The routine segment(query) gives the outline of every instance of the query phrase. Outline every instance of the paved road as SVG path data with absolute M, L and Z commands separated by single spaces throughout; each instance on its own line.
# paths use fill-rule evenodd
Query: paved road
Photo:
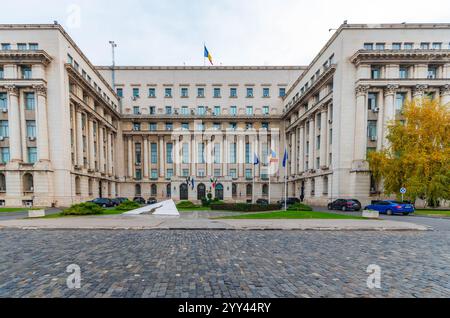
M 8 212 L 0 213 L 0 221 L 8 220 L 23 219 L 28 217 L 28 210 L 23 210 L 25 211 L 13 212 Z M 59 213 L 61 212 L 61 210 L 56 208 L 51 208 L 53 209 L 47 209 L 46 211 L 46 215 L 49 215 Z
M 405 232 L 245 231 L 42 231 L 0 230 L 0 297 L 253 297 L 450 297 L 450 231 Z M 77 263 L 81 268 L 81 289 L 69 289 L 66 285 L 66 266 Z M 371 263 L 381 266 L 381 290 L 370 290 L 366 284 L 367 276 L 366 269 Z

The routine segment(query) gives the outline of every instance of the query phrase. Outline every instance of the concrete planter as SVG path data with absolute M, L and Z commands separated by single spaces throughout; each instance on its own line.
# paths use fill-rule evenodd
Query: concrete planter
M 30 218 L 34 218 L 45 217 L 46 213 L 45 215 L 45 209 L 41 209 L 43 210 L 29 210 L 28 213 L 28 217 Z
M 368 210 L 364 210 L 362 214 L 362 217 L 370 219 L 378 219 L 379 217 L 379 212 L 377 211 Z

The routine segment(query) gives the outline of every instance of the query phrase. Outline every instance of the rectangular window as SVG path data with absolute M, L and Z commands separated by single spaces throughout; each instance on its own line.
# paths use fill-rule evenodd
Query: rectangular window
M 219 143 L 215 143 L 214 146 L 214 163 L 216 164 L 220 164 L 221 148 Z
M 9 43 L 2 43 L 1 46 L 2 50 L 11 50 L 11 44 Z
M 237 179 L 237 173 L 236 169 L 230 169 L 230 177 L 233 179 Z
M 157 180 L 158 178 L 158 170 L 156 169 L 152 169 L 151 172 L 151 179 L 153 180 Z
M 182 148 L 182 163 L 184 164 L 188 164 L 190 163 L 189 156 L 189 144 L 187 143 L 183 143 Z
M 142 114 L 140 112 L 140 107 L 138 106 L 134 106 L 133 109 L 133 113 L 134 115 L 138 115 Z
M 4 70 L 3 66 L 0 66 L 0 79 L 4 79 Z
M 367 50 L 373 50 L 373 43 L 364 43 L 364 49 Z
M 149 130 L 152 131 L 156 131 L 157 129 L 157 124 L 155 123 L 149 123 Z
M 151 164 L 157 164 L 158 158 L 158 156 L 157 143 L 151 143 L 151 147 L 150 145 L 151 151 Z
M 384 50 L 385 48 L 385 43 L 376 43 L 376 50 Z
M 29 50 L 38 50 L 39 48 L 38 44 L 36 43 L 29 43 Z
M 251 123 L 247 123 L 245 124 L 246 130 L 254 129 L 253 128 L 253 124 Z
M 264 122 L 262 123 L 261 124 L 261 128 L 264 130 L 269 130 L 269 123 L 265 122 Z
M 221 169 L 214 169 L 214 177 L 220 177 L 221 175 Z
M 149 88 L 148 95 L 148 97 L 153 98 L 157 97 L 156 96 L 156 89 L 154 88 Z
M 237 146 L 236 143 L 230 143 L 229 148 L 230 146 L 230 157 L 229 159 L 231 164 L 236 164 L 237 160 L 237 156 L 236 149 Z
M 392 49 L 395 50 L 401 50 L 402 44 L 403 43 L 393 43 L 392 45 Z
M 412 43 L 404 43 L 404 49 L 407 50 L 412 50 L 414 46 L 414 44 Z
M 188 88 L 181 88 L 181 97 L 183 98 L 187 98 L 188 96 Z
M 437 67 L 435 66 L 430 66 L 432 65 L 428 66 L 428 73 L 427 78 L 430 79 L 436 79 L 437 77 Z
M 0 93 L 0 109 L 3 110 L 7 110 L 8 108 L 8 104 L 7 93 Z
M 376 93 L 369 93 L 368 96 L 368 109 L 371 110 L 375 110 L 377 108 L 378 104 L 378 94 Z
M 253 114 L 253 106 L 247 106 L 246 109 L 246 115 L 248 116 L 252 116 Z
M 369 120 L 368 123 L 368 128 L 367 135 L 370 141 L 376 141 L 377 139 L 377 121 L 375 120 Z
M 35 94 L 33 93 L 25 93 L 25 106 L 26 110 L 34 110 L 35 108 Z
M 35 147 L 28 147 L 28 163 L 29 163 L 33 164 L 37 162 L 37 148 Z
M 197 173 L 198 177 L 205 177 L 205 173 L 204 169 L 199 169 Z
M 166 146 L 166 163 L 169 164 L 173 164 L 173 144 L 171 143 L 167 143 Z
M 214 88 L 213 93 L 214 98 L 220 98 L 221 96 L 221 89 L 219 88 Z
M 20 51 L 24 51 L 27 50 L 27 44 L 25 43 L 18 43 L 17 45 L 17 49 Z
M 221 114 L 221 107 L 219 106 L 214 106 L 214 113 L 212 113 L 216 116 L 220 116 Z
M 189 123 L 181 123 L 181 129 L 184 130 L 189 130 Z
M 123 96 L 123 89 L 121 88 L 117 88 L 116 91 L 117 95 L 122 98 Z
M 263 106 L 262 111 L 263 115 L 269 115 L 269 106 Z
M 173 169 L 167 169 L 166 175 L 166 179 L 171 179 L 173 176 Z
M 197 123 L 197 128 L 196 126 L 197 131 L 205 131 L 205 124 L 203 123 Z
M 21 66 L 21 71 L 22 79 L 31 79 L 32 77 L 32 70 L 30 66 Z
M 138 180 L 142 180 L 142 170 L 139 168 L 138 167 L 135 171 L 135 179 Z
M 285 97 L 286 95 L 286 89 L 284 88 L 279 88 L 279 97 Z
M 371 79 L 379 79 L 381 76 L 381 68 L 378 66 L 371 66 Z
M 181 111 L 181 115 L 185 115 L 185 116 L 189 115 L 189 108 L 186 106 L 182 106 Z
M 165 97 L 167 98 L 171 98 L 172 96 L 172 88 L 165 88 Z
M 197 91 L 197 97 L 202 98 L 206 97 L 205 96 L 204 91 L 205 93 L 204 88 L 198 88 Z
M 155 115 L 156 113 L 156 107 L 154 106 L 149 106 L 149 114 L 151 115 Z
M 36 122 L 33 120 L 27 120 L 26 123 L 27 137 L 30 138 L 36 138 Z
M 166 115 L 171 115 L 172 113 L 172 107 L 171 106 L 167 106 L 166 105 L 165 110 Z
M 231 106 L 230 109 L 230 115 L 235 116 L 237 115 L 237 106 Z
M 0 149 L 0 163 L 5 164 L 9 162 L 10 160 L 10 155 L 9 148 L 7 147 L 3 147 L 1 148 Z
M 420 45 L 420 48 L 423 50 L 428 50 L 430 47 L 430 43 L 426 42 L 422 42 Z
M 252 169 L 246 169 L 245 172 L 246 179 L 251 180 L 253 177 L 252 173 Z
M 197 157 L 198 163 L 203 164 L 205 163 L 205 144 L 203 143 L 198 143 L 198 145 L 197 152 L 198 150 Z
M 139 123 L 133 123 L 133 131 L 140 131 L 141 129 L 141 124 Z
M 396 96 L 396 110 L 397 112 L 401 112 L 403 108 L 406 98 L 406 93 L 397 93 Z
M 203 106 L 198 106 L 197 110 L 197 114 L 201 116 L 205 115 L 206 111 L 205 112 L 205 107 Z
M 182 172 L 182 176 L 184 177 L 188 177 L 189 175 L 189 169 L 183 169 Z
M 9 124 L 7 120 L 0 120 L 0 137 L 7 138 L 9 137 Z
M 245 146 L 245 163 L 247 164 L 251 164 L 251 147 L 250 143 L 246 143 Z
M 141 143 L 135 143 L 135 163 L 137 164 L 141 164 L 142 160 L 142 152 Z
M 263 88 L 263 97 L 265 98 L 269 98 L 270 96 L 270 89 L 268 88 Z
M 401 65 L 399 69 L 399 78 L 401 79 L 405 79 L 409 78 L 409 68 L 407 66 Z
M 173 123 L 166 123 L 166 131 L 172 131 L 173 129 Z
M 230 88 L 230 97 L 232 98 L 236 98 L 237 96 L 237 88 Z
M 247 88 L 247 98 L 252 98 L 254 96 L 253 93 L 253 88 Z
M 139 88 L 133 88 L 133 97 L 135 98 L 139 98 L 140 94 L 140 92 Z
M 436 50 L 438 50 L 442 49 L 442 43 L 438 42 L 435 42 L 432 44 L 432 48 Z
M 237 128 L 237 123 L 232 122 L 229 124 L 229 128 L 232 130 L 236 130 Z

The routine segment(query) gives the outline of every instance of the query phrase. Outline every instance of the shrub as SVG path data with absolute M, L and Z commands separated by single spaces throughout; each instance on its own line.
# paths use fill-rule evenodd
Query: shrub
M 141 206 L 136 202 L 132 201 L 125 201 L 115 208 L 120 211 L 130 211 L 132 210 L 137 209 Z
M 103 214 L 104 210 L 104 209 L 93 203 L 82 203 L 80 204 L 72 205 L 71 207 L 67 209 L 62 212 L 63 215 L 96 215 Z
M 296 204 L 289 206 L 287 210 L 290 211 L 310 211 L 314 210 L 309 206 L 301 203 L 296 203 Z
M 182 201 L 180 202 L 176 205 L 178 209 L 179 208 L 195 208 L 198 206 L 196 205 L 190 201 Z
M 211 209 L 214 210 L 230 211 L 243 212 L 256 212 L 275 211 L 280 209 L 279 205 L 277 204 L 262 205 L 241 203 L 233 204 L 222 203 L 220 204 L 213 203 L 215 204 L 211 204 Z

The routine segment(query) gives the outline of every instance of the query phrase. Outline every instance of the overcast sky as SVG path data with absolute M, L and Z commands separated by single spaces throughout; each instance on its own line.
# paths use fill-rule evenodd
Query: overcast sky
M 105 0 L 38 0 L 2 1 L 0 15 L 0 23 L 51 23 L 55 20 L 62 24 L 92 62 L 97 65 L 111 64 L 110 39 L 118 43 L 116 60 L 118 65 L 203 65 L 203 42 L 205 42 L 217 65 L 307 65 L 331 36 L 330 28 L 337 28 L 345 19 L 350 23 L 450 22 L 450 0 L 407 1 L 399 0 L 360 1 L 298 0 L 129 0 L 125 1 Z

